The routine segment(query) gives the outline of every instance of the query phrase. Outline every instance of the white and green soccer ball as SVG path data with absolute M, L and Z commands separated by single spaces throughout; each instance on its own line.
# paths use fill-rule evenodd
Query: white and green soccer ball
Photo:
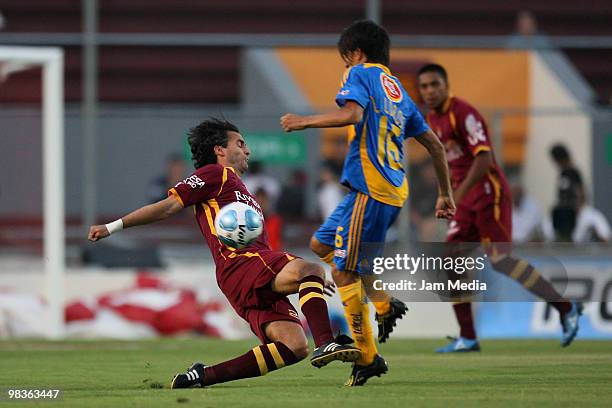
M 216 216 L 214 225 L 219 239 L 225 245 L 238 249 L 243 248 L 256 241 L 263 231 L 263 219 L 255 209 L 245 203 L 239 202 L 233 202 L 222 207 Z

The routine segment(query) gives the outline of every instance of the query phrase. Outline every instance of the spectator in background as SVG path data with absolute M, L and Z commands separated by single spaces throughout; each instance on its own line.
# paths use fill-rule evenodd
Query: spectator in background
M 526 194 L 521 183 L 516 179 L 511 182 L 512 201 L 513 205 L 512 214 L 512 241 L 516 243 L 521 243 L 537 241 L 552 241 L 554 238 L 554 232 L 551 224 L 548 218 L 544 214 L 539 204 L 530 196 Z
M 282 218 L 274 212 L 274 209 L 271 205 L 269 197 L 265 189 L 261 188 L 254 193 L 256 201 L 259 203 L 264 215 L 265 230 L 267 231 L 269 243 L 272 250 L 280 250 L 283 248 L 282 235 Z
M 551 148 L 550 153 L 553 160 L 560 172 L 557 184 L 558 194 L 557 198 L 558 204 L 575 207 L 577 203 L 577 190 L 583 187 L 582 178 L 579 172 L 573 163 L 569 152 L 565 146 L 561 144 L 556 144 Z
M 302 220 L 305 215 L 304 209 L 306 189 L 306 183 L 307 179 L 304 171 L 300 169 L 296 169 L 292 173 L 291 177 L 289 179 L 283 186 L 281 190 L 281 198 L 278 203 L 277 208 L 278 212 L 285 220 L 289 219 L 294 220 Z
M 521 10 L 517 13 L 516 22 L 516 34 L 527 37 L 538 35 L 538 28 L 536 19 L 533 13 L 529 10 Z
M 583 188 L 581 187 L 576 190 L 577 208 L 576 224 L 572 234 L 572 241 L 576 243 L 599 242 L 609 242 L 611 237 L 611 230 L 610 225 L 604 214 L 600 211 L 586 203 L 586 195 Z
M 550 151 L 551 158 L 560 171 L 557 183 L 557 202 L 553 210 L 552 216 L 554 229 L 558 241 L 572 241 L 572 233 L 576 224 L 577 194 L 577 190 L 583 188 L 581 175 L 572 162 L 569 152 L 565 146 L 561 144 L 555 144 Z
M 150 204 L 166 198 L 168 189 L 180 181 L 184 179 L 186 170 L 185 161 L 180 153 L 172 153 L 166 157 L 166 164 L 165 173 L 158 176 L 150 182 L 147 188 L 147 200 Z
M 279 181 L 275 178 L 264 173 L 262 163 L 258 161 L 251 161 L 249 164 L 249 172 L 242 178 L 245 185 L 250 192 L 255 192 L 260 189 L 264 189 L 269 199 L 271 208 L 277 208 L 276 206 L 281 188 Z
M 544 47 L 550 47 L 551 44 L 546 35 L 539 31 L 536 18 L 533 12 L 529 10 L 521 10 L 516 14 L 515 29 L 513 34 L 509 36 L 506 46 L 510 48 L 521 48 Z
M 339 184 L 341 171 L 341 167 L 339 168 L 334 161 L 326 160 L 321 167 L 320 180 L 321 183 L 317 195 L 321 218 L 324 220 L 328 218 L 344 197 L 347 191 Z

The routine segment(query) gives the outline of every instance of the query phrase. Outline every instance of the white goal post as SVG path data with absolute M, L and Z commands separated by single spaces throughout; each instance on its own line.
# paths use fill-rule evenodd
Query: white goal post
M 64 53 L 60 47 L 38 47 L 0 46 L 0 61 L 10 70 L 10 64 L 20 67 L 42 65 L 42 140 L 43 162 L 43 214 L 44 232 L 43 236 L 46 296 L 49 314 L 41 317 L 41 323 L 48 338 L 57 339 L 64 337 L 64 307 L 65 253 L 64 152 Z

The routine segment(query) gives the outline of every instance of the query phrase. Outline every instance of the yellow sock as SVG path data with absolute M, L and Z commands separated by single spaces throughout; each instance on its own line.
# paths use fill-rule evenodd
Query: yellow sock
M 364 339 L 364 344 L 361 349 L 362 353 L 361 359 L 356 363 L 362 365 L 368 365 L 372 363 L 378 352 L 370 318 L 370 313 L 369 304 L 365 300 L 366 299 L 365 292 L 362 292 L 362 298 L 364 301 L 362 303 L 362 316 L 364 316 L 362 327 L 362 331 Z
M 377 352 L 375 341 L 373 335 L 369 314 L 369 307 L 365 300 L 365 293 L 363 289 L 361 280 L 352 284 L 338 288 L 339 292 L 345 311 L 345 315 L 351 331 L 356 347 L 360 349 L 362 354 L 356 364 L 363 365 L 368 365 L 372 363 Z
M 363 282 L 366 287 L 366 295 L 374 305 L 375 308 L 378 315 L 384 315 L 390 312 L 391 307 L 390 302 L 390 297 L 385 291 L 381 290 L 377 290 L 373 288 L 374 277 L 370 275 L 367 275 L 362 277 Z
M 387 296 L 387 300 L 383 301 L 372 301 L 378 315 L 384 315 L 390 312 L 391 307 L 388 295 Z

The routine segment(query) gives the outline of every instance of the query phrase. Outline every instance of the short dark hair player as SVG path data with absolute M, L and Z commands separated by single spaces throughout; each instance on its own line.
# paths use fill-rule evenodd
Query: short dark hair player
M 562 345 L 567 346 L 573 341 L 578 329 L 578 318 L 581 312 L 581 305 L 564 299 L 547 280 L 542 277 L 536 268 L 526 261 L 511 256 L 506 245 L 495 246 L 496 243 L 510 243 L 512 234 L 512 198 L 505 176 L 496 161 L 485 121 L 477 110 L 467 102 L 450 94 L 447 71 L 441 66 L 436 64 L 422 66 L 418 72 L 418 84 L 421 97 L 430 110 L 426 117 L 431 128 L 437 133 L 445 147 L 450 170 L 457 210 L 449 225 L 446 241 L 452 243 L 475 242 L 487 244 L 494 248 L 500 248 L 498 256 L 493 250 L 492 267 L 520 283 L 524 288 L 548 302 L 559 311 L 563 328 Z M 461 330 L 460 336 L 445 347 L 439 348 L 436 352 L 480 351 L 480 346 L 475 332 L 470 301 L 454 303 L 454 311 Z

